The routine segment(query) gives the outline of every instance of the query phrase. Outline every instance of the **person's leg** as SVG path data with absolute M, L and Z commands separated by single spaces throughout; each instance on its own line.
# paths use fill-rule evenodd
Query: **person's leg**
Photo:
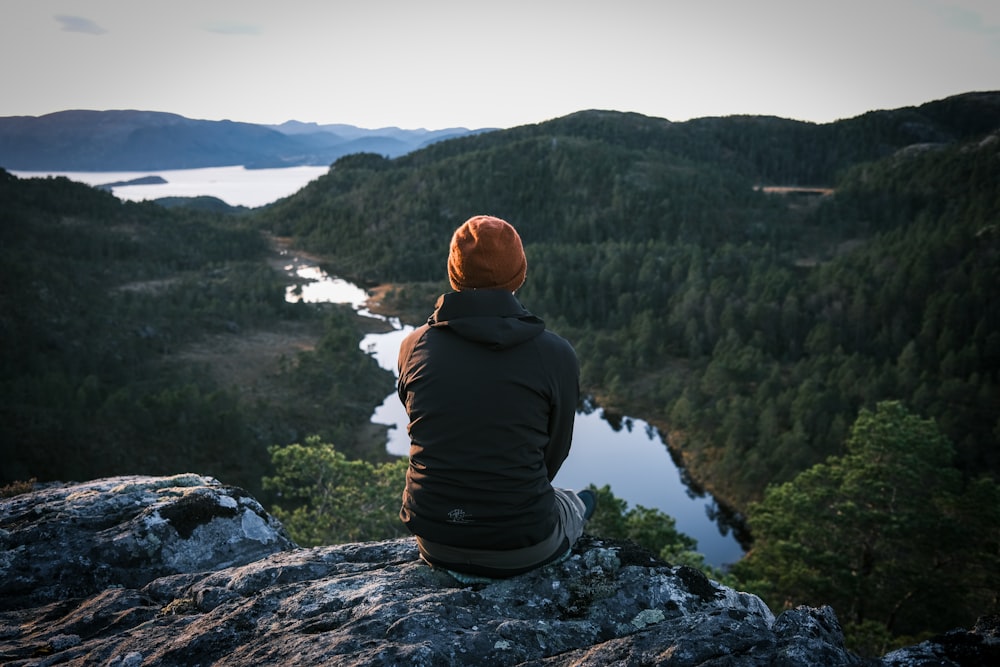
M 417 537 L 418 546 L 425 561 L 432 565 L 459 572 L 497 578 L 515 575 L 561 560 L 568 556 L 573 545 L 582 535 L 587 507 L 582 499 L 575 492 L 554 487 L 555 495 L 556 528 L 547 540 L 534 546 L 504 551 L 471 549 L 433 543 Z
M 566 538 L 571 547 L 582 534 L 586 519 L 587 507 L 584 501 L 578 494 L 571 490 L 554 487 L 557 512 L 559 516 L 559 526 L 562 531 L 562 535 Z

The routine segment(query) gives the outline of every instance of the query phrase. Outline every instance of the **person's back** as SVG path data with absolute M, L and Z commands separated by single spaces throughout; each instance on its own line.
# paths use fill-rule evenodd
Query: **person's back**
M 578 397 L 578 361 L 570 343 L 546 329 L 543 322 L 525 309 L 513 295 L 525 279 L 526 263 L 519 235 L 507 222 L 488 216 L 475 216 L 454 233 L 448 260 L 449 278 L 455 291 L 442 295 L 427 323 L 410 334 L 400 346 L 398 393 L 409 414 L 410 462 L 400 518 L 416 537 L 425 561 L 448 569 L 489 576 L 509 576 L 559 559 L 582 533 L 586 504 L 574 493 L 551 487 L 551 481 L 569 452 Z

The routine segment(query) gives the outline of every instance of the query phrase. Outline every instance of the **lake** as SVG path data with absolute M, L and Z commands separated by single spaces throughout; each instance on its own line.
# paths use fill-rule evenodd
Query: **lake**
M 697 540 L 699 553 L 704 554 L 707 562 L 721 568 L 740 559 L 744 552 L 731 532 L 721 528 L 715 518 L 718 508 L 710 495 L 697 493 L 689 488 L 672 458 L 658 430 L 642 420 L 626 417 L 612 425 L 598 406 L 591 410 L 577 414 L 571 451 L 554 481 L 555 485 L 578 490 L 592 483 L 599 487 L 609 485 L 613 493 L 633 507 L 637 505 L 658 509 L 675 518 L 677 529 Z M 326 275 L 323 271 L 298 258 L 290 258 L 286 268 L 290 275 L 313 281 L 302 286 L 301 291 L 289 286 L 285 297 L 290 301 L 347 303 L 366 316 L 381 317 L 364 310 L 368 296 L 365 290 L 343 279 Z M 410 449 L 406 428 L 408 419 L 403 405 L 393 391 L 373 413 L 371 422 L 388 426 L 387 452 L 405 457 Z M 389 317 L 393 330 L 386 333 L 368 334 L 360 344 L 363 350 L 374 356 L 380 366 L 395 373 L 399 344 L 413 328 Z
M 328 167 L 307 166 L 266 169 L 247 169 L 241 166 L 228 166 L 180 170 L 154 170 L 135 172 L 47 172 L 10 171 L 19 178 L 30 178 L 54 176 L 65 176 L 71 180 L 94 186 L 111 183 L 131 181 L 150 176 L 161 176 L 167 183 L 119 186 L 112 188 L 112 193 L 120 199 L 131 201 L 152 200 L 165 197 L 177 197 L 214 196 L 233 206 L 259 207 L 296 192 L 312 181 L 328 172 Z

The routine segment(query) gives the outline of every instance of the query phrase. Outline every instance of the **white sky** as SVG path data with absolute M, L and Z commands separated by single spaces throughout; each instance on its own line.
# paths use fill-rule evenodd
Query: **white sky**
M 279 124 L 290 119 L 376 128 L 514 127 L 593 108 L 635 112 L 677 121 L 706 116 L 759 113 L 824 123 L 870 111 L 916 105 L 963 92 L 1000 89 L 1000 0 L 410 0 L 0 0 L 0 116 L 39 115 L 67 109 L 136 109 L 171 112 L 192 118 Z

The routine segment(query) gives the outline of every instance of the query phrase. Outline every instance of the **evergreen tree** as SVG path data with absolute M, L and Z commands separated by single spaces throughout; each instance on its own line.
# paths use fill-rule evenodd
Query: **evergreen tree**
M 999 591 L 995 577 L 1000 543 L 1000 493 L 995 483 L 985 477 L 963 488 L 962 478 L 953 466 L 954 450 L 933 421 L 912 415 L 898 402 L 882 402 L 874 411 L 862 410 L 851 431 L 844 456 L 834 457 L 799 474 L 792 481 L 769 488 L 762 501 L 750 507 L 749 522 L 754 538 L 753 550 L 734 569 L 735 575 L 776 609 L 799 604 L 832 605 L 850 632 L 870 633 L 873 627 L 881 627 L 884 635 L 912 635 L 929 628 L 943 631 L 957 625 L 968 626 L 997 603 Z M 877 652 L 885 647 L 867 647 Z

